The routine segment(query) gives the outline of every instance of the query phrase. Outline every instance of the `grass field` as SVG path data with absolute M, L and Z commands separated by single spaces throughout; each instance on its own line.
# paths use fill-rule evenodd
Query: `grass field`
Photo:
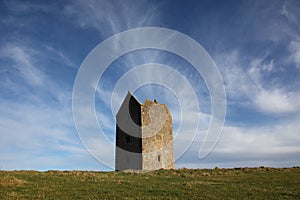
M 152 172 L 143 173 L 123 172 L 97 172 L 75 171 L 49 171 L 45 172 L 29 171 L 0 171 L 0 199 L 300 199 L 300 167 L 280 169 L 260 167 L 262 168 L 211 169 L 202 169 L 196 170 L 190 169 L 168 170 L 160 170 Z

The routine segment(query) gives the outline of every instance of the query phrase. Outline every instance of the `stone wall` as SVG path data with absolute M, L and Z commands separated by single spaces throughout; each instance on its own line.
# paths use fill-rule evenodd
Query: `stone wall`
M 174 151 L 172 129 L 172 119 L 169 111 L 166 105 L 147 100 L 142 105 L 129 91 L 117 114 L 116 119 L 117 123 L 116 126 L 116 149 L 115 170 L 124 170 L 128 169 L 143 170 L 170 169 L 174 168 Z
M 142 117 L 142 141 L 143 163 L 142 165 L 144 170 L 167 169 L 174 168 L 174 151 L 172 129 L 172 119 L 169 111 L 165 104 L 161 104 L 147 100 L 141 105 Z

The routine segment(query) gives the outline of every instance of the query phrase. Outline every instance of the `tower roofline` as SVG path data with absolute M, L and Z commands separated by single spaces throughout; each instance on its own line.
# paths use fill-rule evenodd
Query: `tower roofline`
M 128 94 L 132 96 L 130 97 L 132 97 L 141 105 L 143 104 L 131 93 L 132 92 L 128 90 L 127 96 Z
M 133 98 L 141 107 L 142 104 L 129 90 L 121 105 L 117 113 L 116 114 L 117 117 L 119 113 L 125 105 L 124 105 L 127 99 Z

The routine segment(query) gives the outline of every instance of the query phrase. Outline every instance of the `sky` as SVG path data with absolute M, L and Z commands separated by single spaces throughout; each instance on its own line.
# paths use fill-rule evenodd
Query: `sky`
M 296 0 L 222 1 L 176 1 L 172 0 L 158 1 L 129 0 L 125 1 L 80 0 L 66 1 L 32 1 L 0 0 L 0 170 L 30 169 L 35 170 L 113 170 L 115 134 L 115 114 L 129 89 L 141 103 L 148 99 L 154 99 L 167 105 L 172 115 L 176 160 L 176 168 L 251 167 L 261 166 L 278 167 L 300 166 L 300 2 Z M 75 80 L 84 61 L 97 45 L 116 34 L 133 28 L 158 27 L 177 31 L 191 38 L 204 48 L 217 67 L 226 92 L 226 115 L 220 136 L 211 152 L 203 158 L 199 158 L 199 150 L 205 139 L 212 117 L 212 95 L 205 78 L 197 72 L 191 63 L 173 52 L 156 49 L 140 49 L 122 55 L 113 61 L 105 70 L 97 83 L 91 85 L 95 92 L 95 114 L 106 141 L 96 134 L 89 138 L 93 143 L 86 143 L 83 134 L 79 133 L 73 118 L 72 98 Z M 148 63 L 158 63 L 165 66 L 158 70 L 144 65 Z M 146 84 L 141 84 L 140 80 L 151 80 Z M 93 149 L 92 155 L 88 149 Z

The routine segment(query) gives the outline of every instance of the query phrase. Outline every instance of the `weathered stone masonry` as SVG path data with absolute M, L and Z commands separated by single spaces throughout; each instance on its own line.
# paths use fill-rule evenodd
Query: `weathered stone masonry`
M 116 170 L 134 169 L 139 170 L 144 170 L 169 169 L 174 168 L 174 151 L 172 129 L 172 119 L 169 110 L 165 104 L 160 104 L 155 101 L 146 100 L 143 105 L 129 92 L 124 100 L 122 105 L 117 114 L 116 119 L 117 123 L 116 130 L 116 155 L 115 164 Z

